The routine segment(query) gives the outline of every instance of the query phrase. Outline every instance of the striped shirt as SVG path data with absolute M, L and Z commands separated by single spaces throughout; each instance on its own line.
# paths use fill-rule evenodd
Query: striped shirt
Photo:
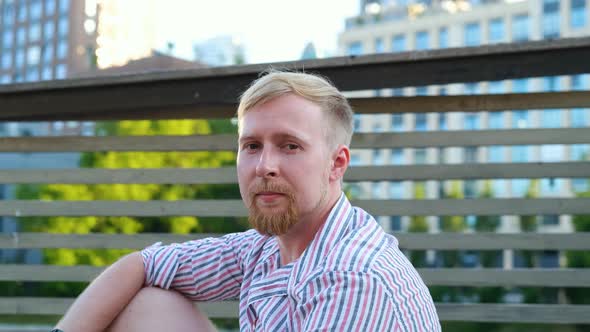
M 239 318 L 241 331 L 435 331 L 440 331 L 440 325 L 430 293 L 415 269 L 398 248 L 397 240 L 382 230 L 373 217 L 360 208 L 352 206 L 343 194 L 330 213 L 326 221 L 299 259 L 281 267 L 277 238 L 261 235 L 254 230 L 226 235 L 219 238 L 211 238 L 164 246 L 157 244 L 143 250 L 142 254 L 146 275 L 146 285 L 176 290 L 195 301 L 239 300 Z

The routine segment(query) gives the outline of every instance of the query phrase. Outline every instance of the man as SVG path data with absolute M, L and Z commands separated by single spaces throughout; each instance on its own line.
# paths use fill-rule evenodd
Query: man
M 191 301 L 212 301 L 239 299 L 240 330 L 246 331 L 440 331 L 438 317 L 428 290 L 414 268 L 397 247 L 397 240 L 384 232 L 367 212 L 352 206 L 342 192 L 342 179 L 349 164 L 353 113 L 345 97 L 325 79 L 310 74 L 273 71 L 255 81 L 241 97 L 238 109 L 239 132 L 237 170 L 241 196 L 249 211 L 249 220 L 254 229 L 246 232 L 167 246 L 155 245 L 125 257 L 101 274 L 77 300 L 57 326 L 65 332 L 80 331 L 181 331 L 212 330 L 213 326 L 204 315 L 194 308 Z

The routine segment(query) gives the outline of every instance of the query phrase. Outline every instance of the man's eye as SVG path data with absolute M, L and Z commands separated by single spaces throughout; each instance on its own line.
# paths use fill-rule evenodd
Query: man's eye
M 247 143 L 249 144 L 245 144 L 244 147 L 247 150 L 255 150 L 259 148 L 259 144 L 255 143 Z
M 287 144 L 285 145 L 286 149 L 291 150 L 295 150 L 299 148 L 300 147 L 296 144 Z

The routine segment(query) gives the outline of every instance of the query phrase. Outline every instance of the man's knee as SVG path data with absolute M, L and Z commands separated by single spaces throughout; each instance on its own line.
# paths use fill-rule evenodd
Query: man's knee
M 177 292 L 153 287 L 145 287 L 137 294 L 113 323 L 108 331 L 114 332 L 121 331 L 161 331 L 162 329 L 168 331 L 213 331 L 215 330 L 212 324 L 206 316 L 195 308 L 192 302 Z

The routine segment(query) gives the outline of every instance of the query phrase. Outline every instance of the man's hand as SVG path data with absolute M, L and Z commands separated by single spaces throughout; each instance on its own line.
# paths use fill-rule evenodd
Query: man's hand
M 74 332 L 78 331 L 93 332 L 97 332 L 105 330 L 117 316 L 135 296 L 143 286 L 145 278 L 144 268 L 141 255 L 138 251 L 122 258 L 104 271 L 92 282 L 76 300 L 61 320 L 56 327 L 66 332 Z

